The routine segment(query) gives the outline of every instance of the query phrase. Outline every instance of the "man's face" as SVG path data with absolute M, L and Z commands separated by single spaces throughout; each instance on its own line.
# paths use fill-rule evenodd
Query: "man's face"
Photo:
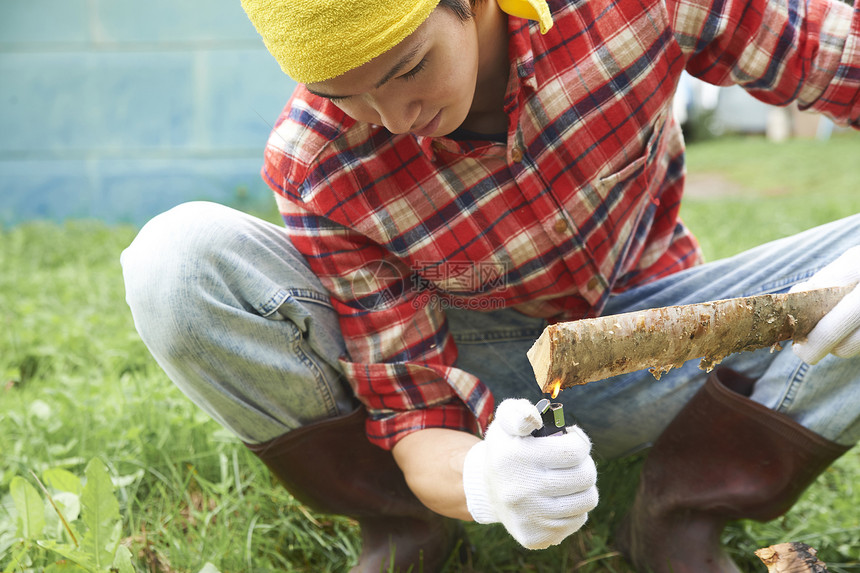
M 328 98 L 349 116 L 359 121 L 381 125 L 396 134 L 411 132 L 421 136 L 442 136 L 450 133 L 460 126 L 468 114 L 474 97 L 478 70 L 478 51 L 477 32 L 474 19 L 463 22 L 447 8 L 439 6 L 417 30 L 392 49 L 367 63 L 332 79 L 306 85 L 310 91 Z

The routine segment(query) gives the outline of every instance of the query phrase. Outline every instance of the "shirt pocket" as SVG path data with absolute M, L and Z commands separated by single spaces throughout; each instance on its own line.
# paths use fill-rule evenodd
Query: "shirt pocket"
M 605 200 L 623 200 L 627 198 L 640 198 L 644 192 L 649 191 L 653 194 L 650 183 L 654 180 L 656 161 L 659 156 L 670 115 L 669 110 L 665 109 L 659 113 L 652 123 L 643 152 L 625 165 L 611 173 L 599 178 L 595 187 L 598 193 Z
M 591 246 L 596 255 L 595 259 L 601 273 L 612 281 L 611 277 L 616 277 L 628 266 L 631 258 L 637 258 L 641 250 L 641 243 L 651 227 L 659 200 L 660 181 L 665 177 L 667 163 L 665 159 L 667 136 L 671 116 L 669 110 L 663 110 L 655 119 L 643 150 L 638 156 L 610 174 L 599 178 L 594 186 L 604 213 L 604 225 L 600 244 L 602 248 Z

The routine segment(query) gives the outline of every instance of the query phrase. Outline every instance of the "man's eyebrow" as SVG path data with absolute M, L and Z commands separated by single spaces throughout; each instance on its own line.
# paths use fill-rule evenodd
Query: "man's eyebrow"
M 412 47 L 382 78 L 382 79 L 375 84 L 375 88 L 379 88 L 386 83 L 399 74 L 417 55 L 423 48 L 426 40 L 422 40 Z M 345 99 L 354 96 L 348 95 L 337 95 L 327 94 L 313 90 L 305 85 L 307 90 L 314 95 L 321 97 L 332 99 Z
M 422 40 L 406 53 L 389 71 L 374 87 L 379 88 L 401 72 L 406 65 L 417 56 L 425 44 L 425 40 Z

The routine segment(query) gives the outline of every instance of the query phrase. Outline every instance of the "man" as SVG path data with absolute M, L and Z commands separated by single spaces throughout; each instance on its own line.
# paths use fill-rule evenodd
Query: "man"
M 286 230 L 215 205 L 183 205 L 150 221 L 123 257 L 130 306 L 143 339 L 166 372 L 194 401 L 246 442 L 299 499 L 320 510 L 354 516 L 362 524 L 363 552 L 355 570 L 378 570 L 394 551 L 397 565 L 439 569 L 457 535 L 449 518 L 501 523 L 525 547 L 557 545 L 583 525 L 598 499 L 592 452 L 614 458 L 653 444 L 633 507 L 616 542 L 638 571 L 738 571 L 718 543 L 727 519 L 769 519 L 786 511 L 815 477 L 859 438 L 860 290 L 854 289 L 794 352 L 754 352 L 731 357 L 710 377 L 691 364 L 671 371 L 656 384 L 646 371 L 566 390 L 559 398 L 576 421 L 564 435 L 536 438 L 538 391 L 524 353 L 548 322 L 834 283 L 853 284 L 860 276 L 860 218 L 854 217 L 714 263 L 702 264 L 696 241 L 677 217 L 683 185 L 683 143 L 669 107 L 682 69 L 713 83 L 737 82 L 770 104 L 796 101 L 856 127 L 860 122 L 860 14 L 846 5 L 822 0 L 813 3 L 676 1 L 400 0 L 245 0 L 243 6 L 283 70 L 301 83 L 274 128 L 266 150 L 263 177 L 275 191 Z

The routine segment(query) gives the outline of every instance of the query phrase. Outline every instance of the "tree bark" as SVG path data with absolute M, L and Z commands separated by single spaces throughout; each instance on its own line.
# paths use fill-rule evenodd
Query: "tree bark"
M 700 368 L 709 371 L 731 353 L 770 347 L 777 351 L 780 341 L 804 339 L 818 321 L 852 289 L 854 285 L 785 294 L 772 294 L 661 308 L 554 324 L 547 327 L 527 354 L 539 385 L 544 393 L 552 392 L 555 387 L 564 388 L 648 368 L 658 381 L 662 374 L 692 359 L 701 358 Z

